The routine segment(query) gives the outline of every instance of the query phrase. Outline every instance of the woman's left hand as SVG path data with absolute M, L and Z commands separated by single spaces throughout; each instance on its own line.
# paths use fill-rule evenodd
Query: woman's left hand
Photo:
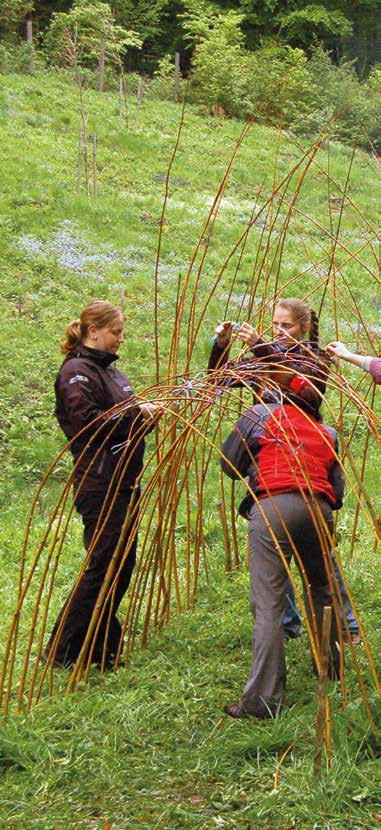
M 244 322 L 240 327 L 237 333 L 237 337 L 246 345 L 252 348 L 255 345 L 259 338 L 258 332 L 248 323 Z

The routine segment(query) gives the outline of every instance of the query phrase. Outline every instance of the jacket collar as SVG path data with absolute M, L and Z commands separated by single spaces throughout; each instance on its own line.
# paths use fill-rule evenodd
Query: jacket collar
M 106 368 L 118 359 L 118 355 L 110 352 L 99 350 L 94 348 L 90 348 L 81 343 L 75 350 L 68 355 L 68 359 L 75 357 L 83 357 L 92 361 L 103 368 Z

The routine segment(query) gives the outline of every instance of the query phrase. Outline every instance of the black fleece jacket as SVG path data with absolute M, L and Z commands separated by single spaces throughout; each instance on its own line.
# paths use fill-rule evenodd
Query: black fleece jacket
M 75 472 L 74 481 L 76 489 L 87 471 L 81 489 L 81 493 L 106 491 L 122 456 L 124 461 L 119 465 L 118 479 L 120 475 L 122 490 L 131 489 L 143 467 L 144 443 L 143 435 L 149 430 L 134 397 L 128 377 L 116 368 L 117 355 L 80 345 L 66 357 L 57 376 L 55 384 L 56 404 L 55 413 L 61 428 L 69 440 L 73 440 L 71 447 L 74 462 L 79 462 Z M 107 410 L 122 402 L 130 404 L 122 415 L 114 415 Z

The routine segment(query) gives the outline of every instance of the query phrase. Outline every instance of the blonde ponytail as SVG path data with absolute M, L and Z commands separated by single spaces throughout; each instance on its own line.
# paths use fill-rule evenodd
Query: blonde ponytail
M 66 354 L 72 351 L 78 346 L 81 341 L 81 322 L 79 318 L 71 322 L 67 327 L 66 331 L 66 335 L 61 339 L 61 343 L 60 347 L 63 354 Z

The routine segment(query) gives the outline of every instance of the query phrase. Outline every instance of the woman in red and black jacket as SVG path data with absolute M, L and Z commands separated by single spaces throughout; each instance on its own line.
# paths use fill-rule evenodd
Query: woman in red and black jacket
M 256 385 L 256 371 L 259 361 L 266 361 L 270 364 L 280 358 L 290 361 L 299 366 L 299 371 L 313 383 L 315 388 L 322 397 L 325 393 L 331 358 L 319 344 L 319 319 L 315 311 L 299 298 L 280 298 L 274 307 L 272 319 L 273 339 L 270 343 L 263 340 L 253 326 L 245 322 L 237 327 L 236 337 L 251 349 L 252 356 L 246 356 L 239 361 L 228 361 L 234 325 L 231 321 L 224 321 L 217 326 L 208 363 L 208 371 L 221 370 L 217 377 L 220 384 L 228 386 Z
M 86 550 L 93 545 L 85 572 L 61 610 L 44 653 L 44 661 L 51 660 L 54 666 L 70 666 L 76 661 L 85 639 L 93 612 L 109 566 L 119 541 L 130 503 L 131 517 L 115 567 L 118 574 L 112 597 L 112 607 L 105 607 L 92 656 L 92 662 L 112 664 L 119 647 L 122 631 L 116 612 L 130 581 L 136 557 L 136 517 L 132 508 L 132 499 L 136 504 L 139 494 L 138 483 L 143 468 L 144 436 L 161 413 L 157 404 L 139 404 L 133 394 L 128 377 L 116 368 L 117 352 L 124 339 L 124 316 L 120 310 L 107 301 L 100 300 L 92 303 L 84 309 L 79 319 L 69 324 L 61 349 L 65 357 L 55 383 L 56 406 L 55 413 L 61 428 L 70 441 L 74 465 L 73 477 L 76 509 L 81 516 L 84 527 L 84 542 Z M 123 555 L 129 538 L 132 543 L 124 562 Z M 114 406 L 117 411 L 109 413 Z
M 337 438 L 335 430 L 317 421 L 315 409 L 300 398 L 295 400 L 292 393 L 286 393 L 282 403 L 257 404 L 238 420 L 233 430 L 222 446 L 221 468 L 232 479 L 249 476 L 249 485 L 256 499 L 250 511 L 251 599 L 255 614 L 253 662 L 249 678 L 239 703 L 228 705 L 224 710 L 233 717 L 253 716 L 260 718 L 271 717 L 283 706 L 286 677 L 283 625 L 288 575 L 278 549 L 289 563 L 296 547 L 304 575 L 310 588 L 318 634 L 320 638 L 324 605 L 333 605 L 324 558 L 324 550 L 329 553 L 333 528 L 332 510 L 341 508 L 344 488 L 344 478 L 337 456 Z M 334 678 L 339 676 L 338 634 L 335 615 L 333 615 L 331 633 L 330 674 Z M 307 610 L 313 626 L 311 606 L 307 603 Z

